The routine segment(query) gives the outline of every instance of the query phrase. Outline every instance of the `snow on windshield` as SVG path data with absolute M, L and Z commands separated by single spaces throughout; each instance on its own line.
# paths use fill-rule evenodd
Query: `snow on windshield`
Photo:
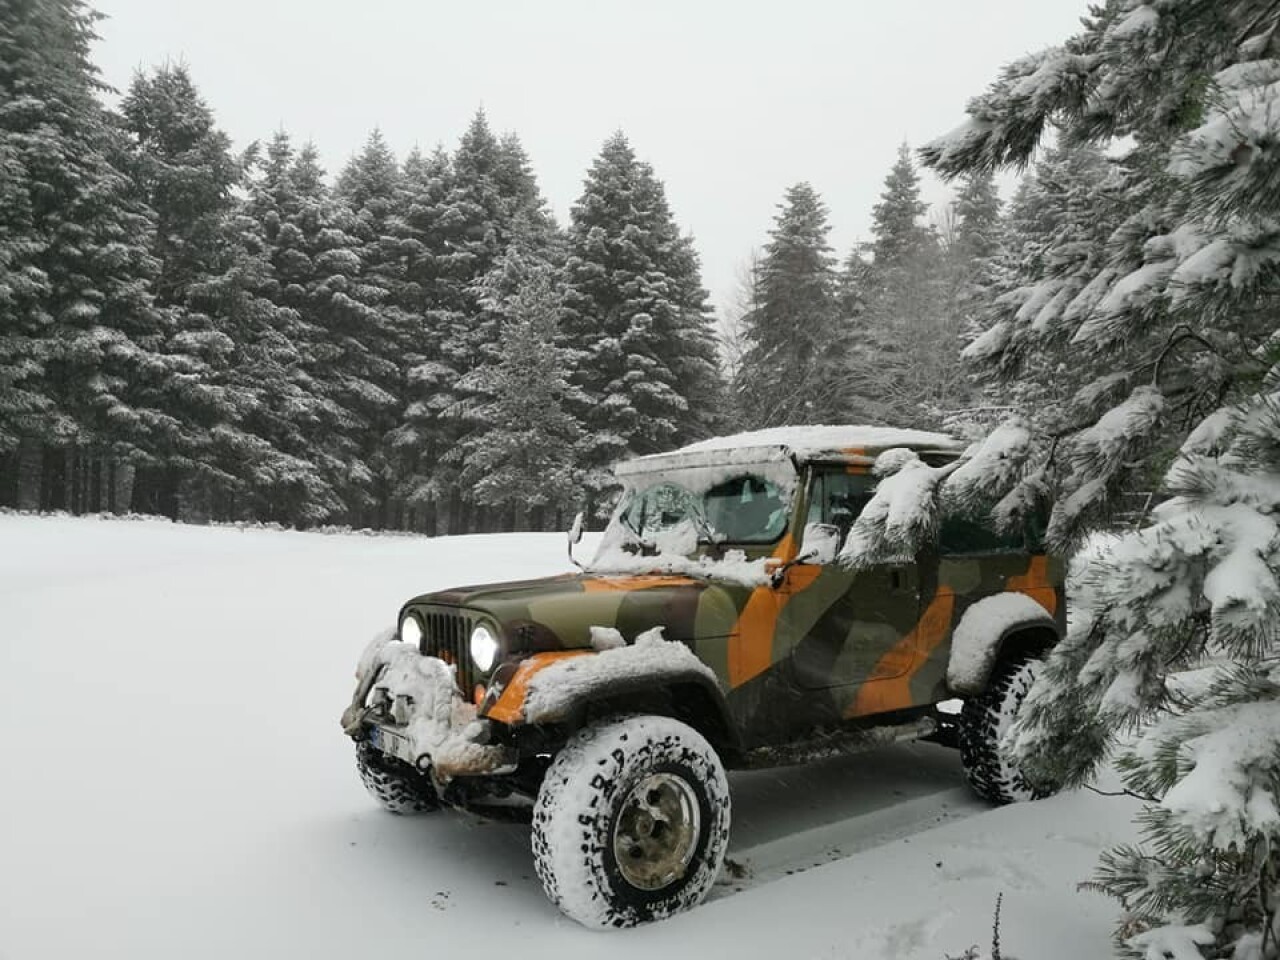
M 633 487 L 625 493 L 617 520 L 640 539 L 652 538 L 684 524 L 694 527 L 700 538 L 713 542 L 768 544 L 775 542 L 786 530 L 790 501 L 779 486 L 761 476 L 743 475 L 716 483 L 700 495 L 679 484 L 665 479 L 645 487 Z
M 749 561 L 742 549 L 727 549 L 728 545 L 766 547 L 778 541 L 787 530 L 796 483 L 795 469 L 787 462 L 753 466 L 723 465 L 633 474 L 625 477 L 625 489 L 589 570 L 594 573 L 635 573 L 662 572 L 711 577 L 756 585 L 768 580 L 764 558 Z

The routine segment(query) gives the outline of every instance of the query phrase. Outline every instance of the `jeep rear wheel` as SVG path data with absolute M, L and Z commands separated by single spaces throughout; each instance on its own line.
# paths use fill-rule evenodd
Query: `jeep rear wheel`
M 1028 782 L 1021 772 L 1000 749 L 1001 740 L 1011 725 L 1043 662 L 1040 657 L 1023 657 L 996 663 L 986 692 L 966 700 L 960 714 L 959 743 L 962 762 L 968 782 L 978 795 L 991 803 L 1004 804 L 1043 798 L 1057 792 L 1057 786 Z
M 627 927 L 687 910 L 702 902 L 718 875 L 727 849 L 730 818 L 730 799 L 725 771 L 710 744 L 691 727 L 663 716 L 637 716 L 604 721 L 580 731 L 557 755 L 544 780 L 534 808 L 532 844 L 537 872 L 549 899 L 566 915 L 588 927 Z
M 370 794 L 389 812 L 402 815 L 428 812 L 439 809 L 440 801 L 429 776 L 413 769 L 399 760 L 387 757 L 366 741 L 357 741 L 356 746 L 356 763 L 361 780 Z

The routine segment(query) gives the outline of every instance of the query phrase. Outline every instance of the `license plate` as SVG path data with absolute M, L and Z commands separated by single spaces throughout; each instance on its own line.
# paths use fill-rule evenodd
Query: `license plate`
M 375 726 L 370 729 L 370 741 L 375 748 L 385 753 L 412 764 L 416 761 L 409 738 L 396 732 L 383 727 Z

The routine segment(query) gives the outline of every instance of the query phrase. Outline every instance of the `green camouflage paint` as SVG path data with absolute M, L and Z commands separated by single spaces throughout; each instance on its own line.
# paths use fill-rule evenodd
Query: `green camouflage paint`
M 846 720 L 928 706 L 950 696 L 946 682 L 951 633 L 969 606 L 984 597 L 1010 590 L 1026 593 L 1047 609 L 1061 630 L 1065 625 L 1064 564 L 1060 559 L 1021 549 L 994 549 L 941 556 L 935 548 L 920 555 L 914 564 L 888 565 L 854 573 L 837 566 L 792 565 L 777 585 L 751 586 L 671 575 L 609 576 L 574 574 L 520 582 L 462 587 L 416 597 L 401 614 L 418 616 L 428 626 L 422 647 L 458 663 L 462 694 L 471 700 L 474 686 L 482 688 L 498 673 L 507 683 L 515 668 L 499 666 L 488 676 L 476 676 L 465 651 L 466 636 L 477 621 L 493 624 L 503 636 L 503 663 L 515 664 L 542 653 L 591 650 L 591 626 L 616 628 L 628 642 L 653 627 L 663 627 L 665 639 L 686 644 L 716 675 L 739 743 L 747 749 L 796 741 L 811 732 Z M 806 482 L 798 483 L 789 530 L 775 547 L 752 548 L 754 556 L 771 554 L 781 562 L 796 557 L 807 511 Z M 866 466 L 808 467 L 803 480 L 819 469 L 863 472 Z M 452 630 L 447 644 L 431 635 L 434 623 Z M 519 712 L 505 705 L 497 714 L 517 723 Z M 492 696 L 480 710 L 483 717 L 494 704 Z

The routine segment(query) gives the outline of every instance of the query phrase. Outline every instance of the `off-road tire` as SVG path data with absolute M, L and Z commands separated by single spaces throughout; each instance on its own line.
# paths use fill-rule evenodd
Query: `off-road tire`
M 1000 749 L 1001 740 L 1012 723 L 1043 661 L 1040 657 L 1023 656 L 999 662 L 995 665 L 986 692 L 965 701 L 960 715 L 959 744 L 962 763 L 968 783 L 981 798 L 998 805 L 1043 798 L 1057 792 L 1055 786 L 1029 782 Z
M 414 770 L 402 762 L 385 756 L 367 741 L 357 741 L 356 746 L 356 764 L 361 779 L 368 792 L 389 812 L 400 815 L 430 812 L 440 808 L 440 800 L 428 775 Z
M 727 848 L 730 824 L 730 797 L 727 779 L 717 754 L 696 730 L 672 718 L 645 715 L 605 719 L 576 733 L 554 759 L 539 791 L 533 813 L 532 845 L 536 870 L 548 897 L 565 915 L 591 928 L 628 927 L 691 909 L 703 900 L 719 874 Z M 669 783 L 697 809 L 698 826 L 685 849 L 693 852 L 681 875 L 657 889 L 644 889 L 628 881 L 619 866 L 614 846 L 624 809 L 634 802 L 641 785 L 655 782 L 655 778 Z

